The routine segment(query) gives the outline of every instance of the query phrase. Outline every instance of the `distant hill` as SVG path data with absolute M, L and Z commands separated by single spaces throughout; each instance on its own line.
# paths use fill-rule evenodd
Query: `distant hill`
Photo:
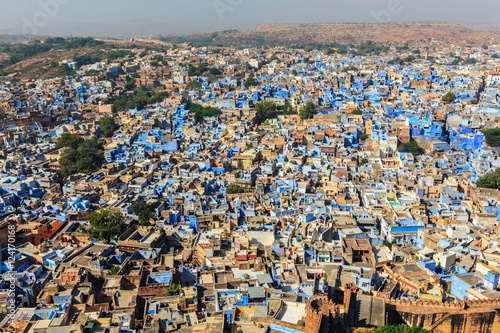
M 0 34 L 0 44 L 5 43 L 19 43 L 31 41 L 36 40 L 42 40 L 46 38 L 47 38 L 47 36 L 43 36 L 25 35 L 5 34 Z
M 59 62 L 63 60 L 72 60 L 77 62 L 81 65 L 93 63 L 105 59 L 112 60 L 132 53 L 131 49 L 136 48 L 146 48 L 158 50 L 163 50 L 172 46 L 162 41 L 137 39 L 132 40 L 100 39 L 77 37 L 68 38 L 50 37 L 37 42 L 24 42 L 0 44 L 0 78 L 14 73 L 16 78 L 40 78 L 44 79 L 64 75 L 69 75 L 74 72 L 65 66 L 59 66 Z M 115 49 L 119 50 L 118 52 L 112 51 Z
M 59 66 L 59 61 L 66 59 L 70 59 L 79 58 L 75 61 L 91 63 L 101 59 L 99 56 L 107 52 L 102 49 L 110 46 L 104 42 L 89 38 L 76 37 L 67 39 L 61 38 L 48 38 L 41 41 L 25 43 L 13 43 L 0 45 L 0 76 L 6 76 L 10 74 L 15 74 L 19 78 L 43 78 L 66 74 L 73 72 L 66 66 Z
M 500 33 L 488 31 L 477 31 L 465 26 L 456 24 L 418 22 L 420 23 L 341 23 L 299 24 L 267 24 L 259 25 L 249 32 L 239 32 L 235 30 L 192 35 L 184 37 L 164 36 L 162 40 L 173 43 L 191 43 L 195 46 L 211 45 L 228 46 L 299 46 L 315 44 L 323 45 L 338 44 L 357 44 L 372 41 L 378 43 L 392 43 L 401 44 L 411 41 L 433 39 L 459 45 L 481 45 L 487 42 L 500 42 Z

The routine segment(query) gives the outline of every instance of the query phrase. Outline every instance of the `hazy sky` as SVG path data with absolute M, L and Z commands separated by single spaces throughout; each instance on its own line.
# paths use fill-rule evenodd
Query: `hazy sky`
M 303 23 L 326 22 L 368 22 L 435 21 L 471 24 L 500 24 L 500 0 L 334 0 L 98 0 L 0 0 L 0 33 L 31 34 L 113 36 L 138 36 L 150 34 L 182 34 L 229 29 L 249 30 L 255 25 L 263 23 Z

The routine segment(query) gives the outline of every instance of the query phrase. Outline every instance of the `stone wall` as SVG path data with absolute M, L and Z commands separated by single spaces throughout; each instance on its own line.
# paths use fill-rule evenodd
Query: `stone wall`
M 405 323 L 409 326 L 417 326 L 422 327 L 433 333 L 491 333 L 500 332 L 500 299 L 472 300 L 450 303 L 446 302 L 428 301 L 417 300 L 417 301 L 385 299 L 385 325 Z M 336 304 L 324 297 L 317 297 L 310 300 L 307 305 L 306 314 L 305 333 L 317 333 L 324 330 L 347 332 L 351 329 L 343 326 L 342 316 L 339 316 Z M 356 298 L 356 293 L 347 289 L 344 294 L 345 316 L 345 325 L 353 325 L 348 323 L 349 312 L 354 311 L 355 303 L 350 300 Z
M 337 308 L 335 304 L 330 300 L 325 297 L 312 298 L 308 303 L 306 310 L 306 314 L 305 333 L 317 333 L 324 328 L 331 328 L 332 322 L 337 316 Z
M 500 332 L 500 299 L 490 299 L 478 301 L 468 300 L 461 302 L 448 303 L 444 302 L 391 300 L 386 300 L 386 324 L 393 324 L 404 323 L 410 326 L 419 326 L 436 333 L 491 333 Z

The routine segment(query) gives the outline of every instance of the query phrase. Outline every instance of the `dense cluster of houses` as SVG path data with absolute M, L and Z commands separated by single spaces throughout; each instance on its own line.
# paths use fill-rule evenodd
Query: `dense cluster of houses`
M 496 48 L 459 48 L 433 41 L 419 50 L 420 58 L 401 63 L 390 60 L 405 58 L 413 52 L 404 49 L 377 56 L 338 55 L 281 48 L 267 49 L 192 48 L 187 46 L 164 52 L 150 51 L 76 68 L 75 76 L 35 81 L 3 81 L 0 86 L 1 133 L 0 188 L 0 240 L 2 260 L 0 267 L 0 311 L 4 318 L 0 326 L 16 332 L 233 332 L 314 332 L 307 323 L 309 302 L 320 297 L 334 300 L 338 318 L 349 311 L 342 296 L 346 291 L 387 299 L 451 302 L 500 298 L 500 253 L 498 249 L 500 191 L 476 187 L 477 180 L 500 166 L 499 151 L 487 145 L 482 129 L 499 127 L 499 63 Z M 103 165 L 89 173 L 60 177 L 59 159 L 65 148 L 55 146 L 65 132 L 87 139 L 101 135 L 99 120 L 110 115 L 120 126 L 110 138 L 103 139 Z M 127 225 L 110 245 L 90 238 L 83 228 L 89 227 L 88 214 L 105 209 L 119 211 Z M 117 110 L 110 100 L 133 95 L 129 84 L 134 76 L 133 85 L 167 93 L 163 101 L 141 108 Z M 278 106 L 277 115 L 257 124 L 255 104 L 270 100 Z M 138 202 L 148 202 L 153 208 L 149 224 L 139 225 L 131 207 Z M 221 114 L 200 119 L 188 109 L 194 103 L 219 109 Z M 350 325 L 373 324 L 377 313 L 363 309 Z M 301 119 L 297 112 L 310 101 L 318 112 L 310 119 Z M 202 66 L 218 69 L 189 75 L 190 68 Z M 6 300 L 15 297 L 16 311 L 11 315 Z M 257 84 L 245 88 L 245 79 L 254 75 Z M 456 98 L 447 104 L 441 99 L 450 91 Z M 14 244 L 9 237 L 10 225 L 16 225 Z M 412 142 L 420 148 L 416 151 L 401 149 Z M 190 81 L 198 81 L 202 86 L 188 90 Z M 475 60 L 451 65 L 458 57 Z

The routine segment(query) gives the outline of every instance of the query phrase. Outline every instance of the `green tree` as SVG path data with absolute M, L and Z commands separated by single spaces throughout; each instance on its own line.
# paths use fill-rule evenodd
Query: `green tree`
M 357 109 L 353 111 L 352 114 L 355 115 L 361 115 L 364 113 L 359 109 Z
M 68 64 L 63 64 L 59 67 L 62 71 L 61 76 L 66 76 L 73 75 L 77 72 L 75 70 L 71 68 Z
M 369 160 L 368 162 L 368 159 L 364 158 L 360 161 L 359 166 L 362 166 L 368 164 Z
M 59 163 L 62 168 L 72 168 L 75 162 L 78 158 L 78 156 L 76 150 L 77 149 L 70 148 L 63 150 L 60 154 L 59 159 Z
M 395 57 L 397 58 L 387 61 L 388 66 L 389 65 L 400 64 L 400 65 L 404 63 L 404 60 L 403 60 L 398 57 Z
M 99 123 L 99 127 L 103 135 L 108 138 L 112 137 L 114 133 L 120 126 L 116 123 L 114 118 L 112 117 L 104 117 L 100 119 Z
M 293 69 L 291 73 L 293 74 L 291 75 L 297 76 L 298 74 L 297 70 L 295 69 Z
M 410 55 L 403 60 L 406 62 L 413 62 L 416 58 L 415 56 L 411 55 Z
M 251 87 L 256 85 L 257 83 L 257 82 L 256 78 L 252 77 L 247 77 L 249 78 L 246 78 L 243 84 L 244 84 L 244 85 L 247 89 Z
M 169 96 L 169 93 L 164 91 L 156 93 L 152 96 L 152 90 L 150 87 L 140 86 L 139 88 L 134 90 L 134 94 L 128 94 L 123 96 L 117 97 L 113 100 L 113 104 L 118 111 L 122 111 L 136 108 L 140 110 L 147 106 L 147 105 L 162 102 L 165 98 Z M 131 89 L 136 86 L 135 82 L 135 78 L 131 78 L 130 84 Z M 176 87 L 176 88 L 178 92 L 178 88 Z
M 384 240 L 383 244 L 388 247 L 388 248 L 392 250 L 392 246 L 398 242 L 394 239 L 394 240 L 391 241 L 393 242 L 390 242 L 386 240 Z
M 86 233 L 91 239 L 99 241 L 103 241 L 109 244 L 113 240 L 124 231 L 125 225 L 123 222 L 123 217 L 119 211 L 117 211 L 106 209 L 102 209 L 101 211 L 89 213 L 87 217 L 89 224 L 89 226 L 83 228 L 84 233 Z
M 456 99 L 456 95 L 452 92 L 450 92 L 446 93 L 442 98 L 442 101 L 446 103 L 450 103 L 454 101 Z
M 293 110 L 292 106 L 288 104 L 287 104 L 277 109 L 281 109 L 284 115 L 291 115 L 296 113 Z
M 226 191 L 226 194 L 237 194 L 244 193 L 245 191 L 243 187 L 242 187 L 238 184 L 233 184 L 229 185 Z
M 132 79 L 126 82 L 124 86 L 126 90 L 133 90 L 136 86 L 136 80 L 137 79 L 133 78 Z
M 209 73 L 212 75 L 221 75 L 222 73 L 218 68 L 212 67 L 211 69 L 210 67 Z
M 134 54 L 131 51 L 127 50 L 117 50 L 115 51 L 111 51 L 107 53 L 106 58 L 109 60 L 113 60 L 126 57 Z
M 74 56 L 73 61 L 76 63 L 75 68 L 79 68 L 82 66 L 92 64 L 98 62 L 100 62 L 102 59 L 99 57 L 92 57 L 88 55 L 82 55 L 78 56 Z
M 402 324 L 398 324 L 400 325 L 393 325 L 379 326 L 369 331 L 371 333 L 428 333 L 428 331 L 423 328 L 415 326 L 414 327 L 410 327 L 406 325 Z
M 347 66 L 343 68 L 341 72 L 345 73 L 349 71 L 358 71 L 357 67 L 353 66 Z
M 202 83 L 198 82 L 200 81 L 193 80 L 191 81 L 189 81 L 186 85 L 186 89 L 189 90 L 199 89 L 202 88 Z
M 424 153 L 424 150 L 420 147 L 416 141 L 412 139 L 410 142 L 406 143 L 401 143 L 398 147 L 398 151 L 404 153 L 410 153 L 415 156 L 416 156 L 420 155 Z
M 176 283 L 172 283 L 168 288 L 166 288 L 164 295 L 166 297 L 175 296 L 180 294 L 180 284 Z
M 186 109 L 195 114 L 197 120 L 201 120 L 206 117 L 213 117 L 222 114 L 221 110 L 211 107 L 202 107 L 201 105 L 194 103 L 189 102 L 187 103 L 187 107 Z
M 499 189 L 500 189 L 500 169 L 496 169 L 496 170 L 489 173 L 480 178 L 476 183 L 477 186 L 482 188 Z
M 63 135 L 56 145 L 60 148 L 68 148 L 61 152 L 59 163 L 62 168 L 59 172 L 62 177 L 75 173 L 89 173 L 102 164 L 103 156 L 102 144 L 94 137 L 88 140 L 84 140 L 75 134 Z
M 358 141 L 361 142 L 365 141 L 366 139 L 367 141 L 368 135 L 365 133 L 361 133 L 358 137 Z
M 499 147 L 500 145 L 500 128 L 492 128 L 488 129 L 484 129 L 482 132 L 485 137 L 486 141 L 487 144 L 492 147 Z
M 83 138 L 76 134 L 67 133 L 63 133 L 57 142 L 56 146 L 57 148 L 70 147 L 76 150 L 85 140 Z
M 119 272 L 120 268 L 119 266 L 114 266 L 110 268 L 107 274 L 108 275 L 115 275 Z
M 299 115 L 302 120 L 307 119 L 311 119 L 317 113 L 315 105 L 311 102 L 309 102 L 305 104 L 307 105 L 302 106 L 299 111 Z
M 276 117 L 276 111 L 277 107 L 275 103 L 271 101 L 264 101 L 255 104 L 255 108 L 256 112 L 255 121 L 258 125 L 259 124 L 269 119 Z
M 197 76 L 198 72 L 197 68 L 194 66 L 190 64 L 188 66 L 188 76 L 192 77 L 193 76 Z
M 91 156 L 78 154 L 79 156 L 75 164 L 74 165 L 74 170 L 78 172 L 79 173 L 83 173 L 87 174 L 91 172 L 97 168 L 95 167 L 97 167 L 95 162 Z
M 152 205 L 146 202 L 137 202 L 132 205 L 131 209 L 133 214 L 138 216 L 138 217 L 140 224 L 145 225 L 149 225 L 151 216 L 154 211 L 154 209 Z

